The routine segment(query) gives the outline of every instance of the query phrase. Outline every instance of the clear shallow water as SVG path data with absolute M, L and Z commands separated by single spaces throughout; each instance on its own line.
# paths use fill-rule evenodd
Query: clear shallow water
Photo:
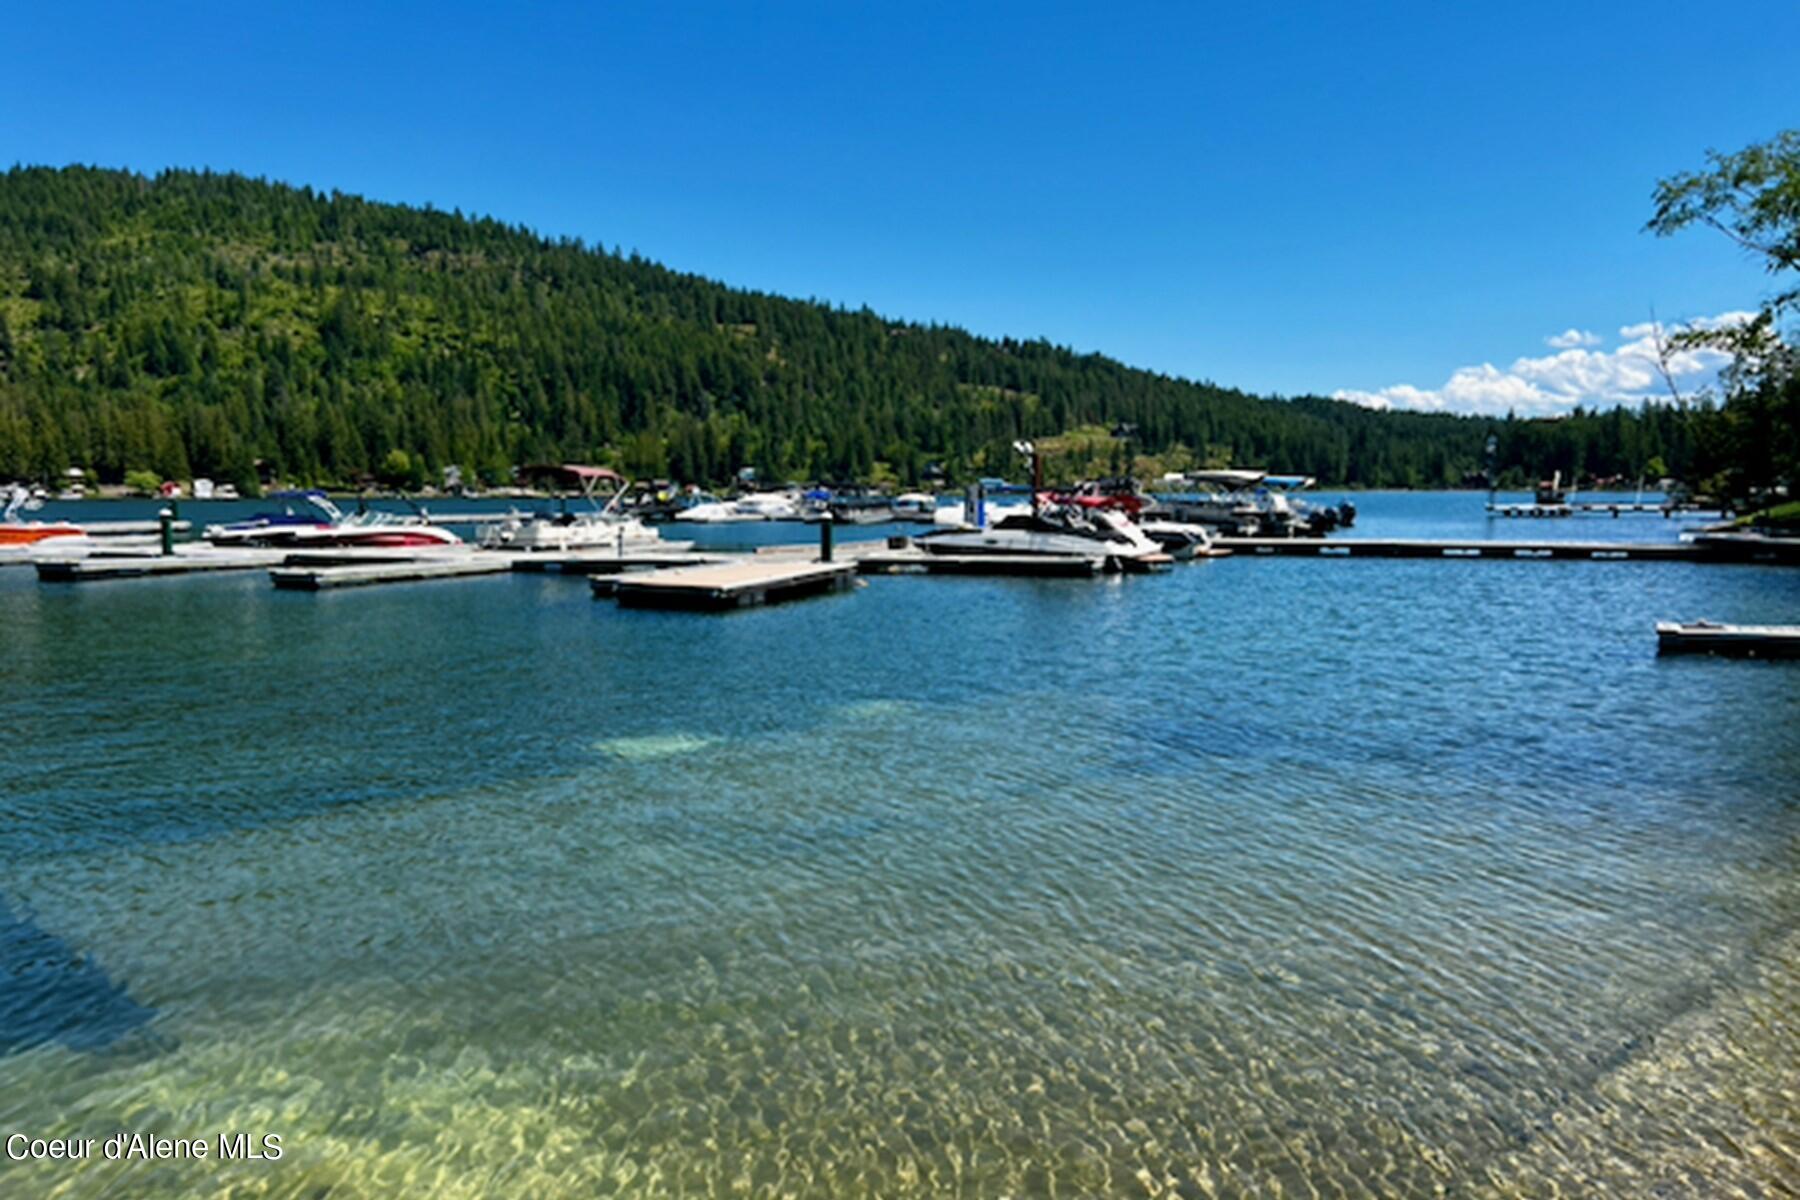
M 837 597 L 718 618 L 620 611 L 568 579 L 501 577 L 323 595 L 277 593 L 252 576 L 52 588 L 0 570 L 0 718 L 14 734 L 0 763 L 0 951 L 13 978 L 0 1000 L 0 1127 L 39 1134 L 278 1132 L 280 1163 L 0 1165 L 0 1190 L 73 1195 L 1086 1195 L 1765 1194 L 1800 1188 L 1800 743 L 1795 665 L 1655 658 L 1654 619 L 1796 620 L 1800 572 L 1677 564 L 1227 560 L 1113 582 L 895 578 Z M 1358 495 L 1367 536 L 1467 533 L 1485 496 Z M 1672 534 L 1660 517 L 1495 523 L 1510 536 Z

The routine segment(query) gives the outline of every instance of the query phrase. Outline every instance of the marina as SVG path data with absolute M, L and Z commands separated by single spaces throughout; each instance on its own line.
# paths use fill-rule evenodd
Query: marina
M 708 544 L 666 540 L 629 519 L 612 524 L 596 521 L 580 543 L 522 543 L 486 538 L 488 548 L 463 542 L 452 533 L 408 544 L 410 524 L 384 513 L 335 519 L 358 533 L 344 538 L 310 523 L 303 533 L 221 545 L 198 541 L 137 537 L 98 540 L 59 538 L 7 550 L 0 564 L 34 565 L 41 580 L 58 583 L 157 578 L 264 568 L 283 590 L 317 590 L 474 577 L 506 572 L 606 576 L 717 567 L 731 583 L 698 608 L 732 608 L 740 598 L 814 594 L 821 590 L 787 578 L 792 567 L 829 556 L 866 575 L 904 574 L 1089 577 L 1120 569 L 1167 569 L 1173 561 L 1234 555 L 1251 560 L 1270 558 L 1657 562 L 1705 565 L 1800 565 L 1800 542 L 1740 533 L 1691 533 L 1681 540 L 1645 538 L 1595 541 L 1578 537 L 1504 539 L 1479 530 L 1466 537 L 1383 537 L 1367 527 L 1333 537 L 1201 537 L 1198 544 L 1158 532 L 1152 541 L 1121 517 L 1100 513 L 1083 519 L 1102 523 L 1089 530 L 1039 519 L 1026 510 L 1004 513 L 996 526 L 977 532 L 942 526 L 928 534 L 880 532 L 904 527 L 792 523 L 792 534 L 744 544 L 740 529 L 780 530 L 779 522 L 723 523 L 705 535 Z M 678 573 L 674 582 L 631 590 L 630 604 L 653 604 L 652 596 L 711 596 L 709 589 Z M 517 529 L 520 514 L 509 506 L 505 519 Z M 1147 531 L 1189 528 L 1145 522 Z M 601 584 L 597 594 L 613 594 L 611 584 Z M 613 531 L 644 530 L 623 539 Z
M 1442 6 L 563 6 L 520 14 L 456 2 L 428 10 L 25 6 L 9 22 L 9 85 L 28 104 L 0 198 L 0 1200 L 1741 1200 L 1800 1196 L 1800 133 L 1792 124 L 1794 5 L 1727 14 Z
M 166 1129 L 243 1124 L 281 1098 L 285 1188 L 372 1196 L 417 1164 L 484 1181 L 512 1168 L 520 1138 L 547 1146 L 537 1194 L 619 1191 L 615 1173 L 663 1171 L 671 1195 L 732 1195 L 720 1156 L 803 1194 L 953 1195 L 1001 1193 L 1112 1195 L 1198 1165 L 1304 1189 L 1510 1196 L 1621 1178 L 1778 1178 L 1692 1129 L 1713 1128 L 1774 1153 L 1770 1133 L 1744 1118 L 1794 1074 L 1796 869 L 1791 665 L 1656 652 L 1655 622 L 1699 612 L 1739 626 L 1793 623 L 1800 573 L 1768 566 L 1700 570 L 1681 562 L 1504 571 L 1469 559 L 1359 558 L 1355 569 L 1248 551 L 1143 575 L 890 577 L 882 571 L 1049 569 L 1054 560 L 928 563 L 876 525 L 866 541 L 836 530 L 832 570 L 877 573 L 839 598 L 751 605 L 722 620 L 597 602 L 581 578 L 523 569 L 314 595 L 270 586 L 267 567 L 80 588 L 41 586 L 30 571 L 0 572 L 0 717 L 24 734 L 0 763 L 9 944 L 83 969 L 37 975 L 0 1022 L 15 1125 L 37 1105 L 90 1106 L 130 1129 L 124 1096 L 154 1095 Z M 1359 495 L 1365 534 L 1460 544 L 1485 520 L 1478 496 Z M 707 570 L 813 571 L 820 531 L 763 525 L 709 531 Z M 418 551 L 306 551 L 310 568 L 364 570 Z M 91 1181 L 137 1195 L 146 1177 L 117 1164 Z M 189 1164 L 163 1192 L 193 1191 L 218 1167 Z M 548 565 L 557 557 L 466 551 L 477 562 Z M 137 710 L 179 696 L 178 718 L 144 726 Z M 81 1013 L 79 1022 L 38 1026 L 24 1012 Z M 1549 720 L 1547 691 L 1581 700 Z M 985 1129 L 1048 1129 L 1020 1143 Z M 924 1074 L 931 1095 L 895 1101 Z

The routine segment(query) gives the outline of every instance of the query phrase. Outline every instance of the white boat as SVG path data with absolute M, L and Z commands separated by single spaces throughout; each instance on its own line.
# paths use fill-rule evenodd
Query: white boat
M 988 528 L 947 529 L 925 534 L 915 541 L 917 548 L 928 553 L 950 555 L 1076 556 L 1101 559 L 1108 569 L 1142 570 L 1169 562 L 1172 556 L 1120 512 L 1049 504 L 1036 511 L 1006 515 Z
M 484 528 L 480 541 L 482 548 L 529 552 L 566 552 L 580 550 L 605 550 L 620 554 L 648 551 L 682 552 L 692 548 L 693 542 L 665 541 L 657 530 L 619 509 L 630 484 L 621 476 L 605 468 L 568 464 L 530 469 L 531 474 L 578 486 L 591 511 L 569 512 L 566 494 L 559 493 L 559 512 L 511 513 L 506 519 Z M 601 485 L 613 485 L 614 491 L 603 506 L 595 495 Z
M 87 544 L 87 531 L 81 526 L 63 522 L 23 521 L 21 513 L 41 508 L 45 500 L 38 492 L 23 485 L 14 485 L 0 493 L 5 502 L 3 514 L 0 518 L 0 549 L 22 553 L 38 547 L 66 550 Z
M 448 530 L 432 525 L 424 514 L 403 514 L 373 510 L 345 515 L 320 490 L 275 493 L 271 498 L 285 501 L 283 511 L 260 513 L 244 521 L 206 526 L 204 537 L 213 545 L 304 548 L 367 547 L 443 548 L 462 546 L 462 540 Z
M 1188 523 L 1159 518 L 1139 519 L 1135 524 L 1145 535 L 1157 543 L 1175 559 L 1184 561 L 1199 558 L 1228 556 L 1232 551 L 1214 545 L 1212 532 L 1208 527 L 1195 523 Z
M 893 517 L 897 520 L 934 522 L 938 508 L 936 496 L 921 492 L 908 492 L 896 496 L 892 502 Z
M 800 520 L 804 518 L 803 506 L 798 496 L 786 492 L 765 492 L 746 495 L 729 502 L 713 500 L 693 505 L 676 514 L 675 520 L 696 523 L 724 523 L 781 520 Z
M 1219 535 L 1237 537 L 1290 537 L 1321 536 L 1338 527 L 1353 525 L 1357 509 L 1348 500 L 1335 506 L 1309 504 L 1293 494 L 1311 487 L 1315 481 L 1311 477 L 1274 475 L 1260 470 L 1218 469 L 1164 476 L 1164 489 L 1172 487 L 1184 489 L 1176 494 L 1162 494 L 1156 510 L 1174 521 L 1205 525 Z
M 694 503 L 676 513 L 674 519 L 681 522 L 708 524 L 761 521 L 763 517 L 742 511 L 732 502 L 709 499 Z
M 593 514 L 515 514 L 485 528 L 480 539 L 482 548 L 530 552 L 565 552 L 583 550 L 604 550 L 622 554 L 659 551 L 678 553 L 692 549 L 694 542 L 665 540 L 658 530 L 631 516 L 611 514 L 603 518 Z
M 740 497 L 735 504 L 739 511 L 749 515 L 751 519 L 772 520 L 801 520 L 804 515 L 804 506 L 799 496 L 787 492 L 760 492 Z

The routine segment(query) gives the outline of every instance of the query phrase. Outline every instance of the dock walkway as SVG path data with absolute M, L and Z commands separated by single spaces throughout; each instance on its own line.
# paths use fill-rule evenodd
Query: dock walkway
M 1576 515 L 1604 515 L 1614 517 L 1625 515 L 1659 515 L 1665 518 L 1678 516 L 1701 517 L 1722 515 L 1719 509 L 1691 505 L 1630 501 L 1614 502 L 1594 501 L 1547 503 L 1522 501 L 1507 503 L 1494 503 L 1486 505 L 1486 512 L 1491 516 L 1514 518 L 1558 518 Z
M 1678 561 L 1700 563 L 1766 563 L 1800 566 L 1800 541 L 1708 537 L 1689 542 L 1651 543 L 1568 541 L 1511 541 L 1474 538 L 1463 540 L 1320 538 L 1220 538 L 1215 544 L 1251 556 L 1442 559 Z

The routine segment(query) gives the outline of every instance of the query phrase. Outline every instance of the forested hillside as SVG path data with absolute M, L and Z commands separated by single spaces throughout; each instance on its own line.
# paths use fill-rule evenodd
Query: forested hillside
M 1673 472 L 1704 471 L 1706 449 L 1689 414 L 1659 407 L 1539 423 L 1377 412 L 1326 399 L 1270 400 L 1128 367 L 1038 341 L 986 340 L 960 331 L 735 289 L 642 260 L 462 214 L 402 207 L 224 174 L 171 171 L 152 178 L 111 170 L 16 168 L 0 177 L 0 478 L 49 478 L 73 464 L 115 481 L 131 468 L 252 484 L 258 460 L 289 481 L 333 483 L 384 475 L 424 482 L 449 464 L 494 483 L 525 461 L 608 461 L 632 473 L 715 483 L 750 465 L 765 479 L 894 477 L 912 483 L 934 462 L 953 480 L 1013 470 L 1012 440 L 1128 421 L 1137 427 L 1137 449 L 1176 464 L 1246 465 L 1314 475 L 1328 484 L 1426 486 L 1454 483 L 1480 468 L 1487 434 L 1501 433 L 1500 465 L 1519 477 L 1555 470 L 1634 477 L 1656 457 Z

